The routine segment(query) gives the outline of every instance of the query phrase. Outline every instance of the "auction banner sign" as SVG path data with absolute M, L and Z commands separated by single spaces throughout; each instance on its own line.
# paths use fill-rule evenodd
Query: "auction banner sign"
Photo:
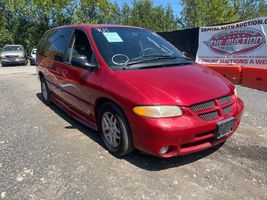
M 197 63 L 206 64 L 225 64 L 229 65 L 233 64 L 245 66 L 263 66 L 267 67 L 267 36 L 266 38 L 267 30 L 267 17 L 263 17 L 231 24 L 217 26 L 205 27 L 201 27 L 199 30 L 199 45 L 196 60 Z

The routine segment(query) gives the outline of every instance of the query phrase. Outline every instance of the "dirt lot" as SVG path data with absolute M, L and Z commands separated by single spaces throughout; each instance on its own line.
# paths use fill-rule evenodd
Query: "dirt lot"
M 5 199 L 106 199 L 187 199 L 267 199 L 267 125 L 266 121 L 267 115 L 267 93 L 238 86 L 239 94 L 246 104 L 246 108 L 240 128 L 222 147 L 190 155 L 168 159 L 161 159 L 136 152 L 122 159 L 115 158 L 105 150 L 98 134 L 86 128 L 69 117 L 55 106 L 47 107 L 41 101 L 39 82 L 35 73 L 35 67 L 10 67 L 0 68 L 0 198 Z

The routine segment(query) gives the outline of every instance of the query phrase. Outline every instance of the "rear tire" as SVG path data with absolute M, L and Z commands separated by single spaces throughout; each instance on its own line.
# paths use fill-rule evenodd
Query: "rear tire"
M 106 147 L 109 152 L 117 157 L 121 157 L 124 155 L 131 153 L 134 149 L 133 141 L 132 140 L 132 136 L 128 122 L 124 114 L 119 107 L 114 104 L 110 102 L 103 104 L 98 113 L 98 124 L 101 136 L 104 143 Z
M 51 92 L 48 86 L 44 77 L 42 77 L 41 79 L 40 77 L 41 85 L 41 89 L 43 100 L 46 105 L 50 105 L 52 104 L 51 97 Z

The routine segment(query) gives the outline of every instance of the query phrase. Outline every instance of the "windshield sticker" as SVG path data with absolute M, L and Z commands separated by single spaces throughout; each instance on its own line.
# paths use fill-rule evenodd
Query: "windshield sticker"
M 105 33 L 103 32 L 109 32 L 109 29 L 107 28 L 99 28 L 95 29 L 99 32 Z
M 151 38 L 149 37 L 147 37 L 148 41 L 150 41 L 152 43 L 163 52 L 164 52 L 168 54 L 173 54 L 174 52 L 166 47 L 165 45 L 161 45 Z
M 122 38 L 119 36 L 117 32 L 103 32 L 103 34 L 106 38 L 108 41 L 108 42 L 112 43 L 119 42 L 123 42 Z
M 175 52 L 173 51 L 164 45 L 161 46 L 167 50 L 172 54 Z

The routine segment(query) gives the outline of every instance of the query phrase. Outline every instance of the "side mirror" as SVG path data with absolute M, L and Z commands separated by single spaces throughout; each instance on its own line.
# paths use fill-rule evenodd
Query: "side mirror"
M 83 55 L 79 55 L 74 57 L 71 59 L 71 65 L 82 68 L 91 70 L 92 71 L 96 71 L 98 69 L 97 65 L 92 64 L 88 62 L 87 57 Z

